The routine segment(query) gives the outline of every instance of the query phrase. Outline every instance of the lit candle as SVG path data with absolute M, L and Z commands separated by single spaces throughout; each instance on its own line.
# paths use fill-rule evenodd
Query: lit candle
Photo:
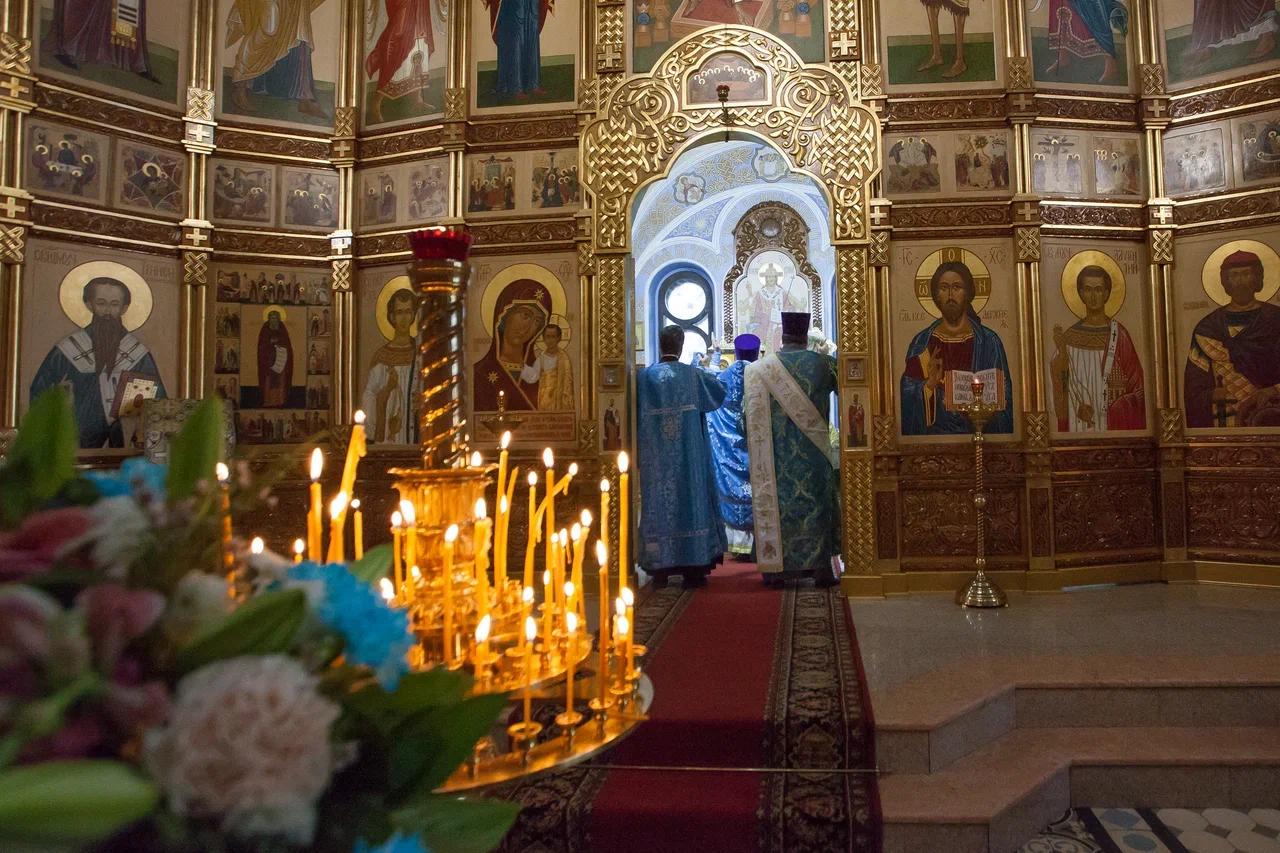
M 534 591 L 531 586 L 527 586 L 522 589 L 521 601 L 522 605 L 521 617 L 522 623 L 531 617 L 534 598 Z M 527 650 L 523 635 L 520 636 L 520 649 L 522 653 L 528 651 L 531 655 L 531 650 Z
M 402 560 L 402 538 L 403 516 L 398 510 L 391 513 L 391 530 L 393 541 L 393 578 L 397 590 L 401 590 L 404 585 L 404 570 Z
M 330 513 L 331 521 L 329 546 L 326 559 L 328 563 L 338 563 L 345 562 L 343 535 L 343 521 L 348 501 L 348 493 L 340 491 L 330 504 Z
M 506 526 L 505 521 L 509 514 L 510 505 L 506 495 L 502 495 L 499 499 L 494 550 L 494 584 L 498 600 L 501 601 L 505 599 L 506 582 Z
M 490 608 L 490 591 L 488 574 L 490 538 L 492 523 L 487 516 L 487 506 L 484 497 L 477 499 L 475 507 L 474 541 L 473 548 L 475 559 L 475 571 L 477 586 L 477 613 L 482 618 L 488 615 Z
M 568 557 L 568 531 L 560 529 L 557 539 L 557 547 L 554 554 L 555 558 L 554 573 L 555 592 L 558 596 L 562 592 L 566 578 L 566 565 Z M 558 604 L 562 607 L 567 607 L 567 601 L 559 600 Z
M 453 589 L 453 563 L 454 545 L 460 533 L 457 524 L 451 524 L 446 530 L 444 535 L 443 562 L 443 628 L 444 662 L 449 667 L 454 662 Z
M 470 467 L 479 469 L 483 467 L 483 456 L 479 450 L 472 452 L 470 459 Z
M 233 529 L 232 524 L 230 501 L 229 479 L 230 473 L 227 465 L 219 461 L 215 466 L 215 474 L 219 485 L 221 525 L 221 539 L 222 559 L 224 571 L 229 578 L 235 570 L 235 557 L 232 550 Z
M 607 544 L 609 532 L 609 501 L 611 485 L 609 480 L 602 478 L 600 482 L 600 518 L 601 524 L 598 538 Z
M 310 506 L 308 520 L 308 546 L 307 551 L 309 560 L 318 561 L 322 558 L 323 514 L 321 487 L 319 481 L 323 468 L 324 459 L 320 448 L 315 448 L 311 454 L 310 465 Z
M 624 684 L 625 676 L 628 671 L 625 667 L 626 647 L 626 637 L 630 626 L 625 615 L 618 615 L 614 622 L 615 632 L 615 653 L 618 657 L 617 678 L 617 683 L 620 688 Z
M 354 558 L 358 560 L 362 559 L 364 555 L 363 540 L 363 521 L 361 507 L 361 503 L 358 498 L 351 501 L 351 507 L 353 515 Z
M 597 676 L 600 708 L 604 709 L 607 698 L 606 688 L 608 676 L 608 600 L 608 554 L 607 547 L 603 541 L 598 539 L 595 547 L 599 568 L 598 572 L 599 594 L 599 630 L 598 669 Z
M 298 564 L 302 562 L 306 547 L 304 540 L 301 537 L 294 540 L 293 547 L 294 563 Z
M 634 595 L 630 588 L 624 587 L 621 591 L 620 596 L 625 608 L 625 615 L 627 622 L 626 651 L 626 672 L 631 673 L 634 669 L 633 650 L 634 612 Z
M 573 616 L 576 621 L 575 595 L 577 588 L 572 581 L 566 581 L 563 586 L 566 624 L 569 616 Z
M 395 590 L 392 581 L 385 577 L 380 580 L 379 586 L 382 597 L 388 602 L 394 601 L 395 595 Z
M 580 591 L 584 589 L 582 571 L 582 567 L 590 521 L 590 515 L 589 511 L 584 510 L 582 514 L 583 523 L 575 524 L 571 532 L 571 536 L 573 543 L 573 564 L 571 576 L 571 580 L 576 589 Z M 575 601 L 575 609 L 580 618 L 584 619 L 585 615 L 581 591 Z
M 499 442 L 500 450 L 498 471 L 496 484 L 497 488 L 496 493 L 499 500 L 506 494 L 508 465 L 509 453 L 508 449 L 511 442 L 512 436 L 510 431 L 504 431 Z
M 629 513 L 629 458 L 627 452 L 623 451 L 618 454 L 617 463 L 620 474 L 619 559 L 619 588 L 627 586 L 628 567 Z
M 538 481 L 538 476 L 536 472 L 530 470 L 527 480 L 529 488 L 528 536 L 522 586 L 526 588 L 532 587 L 533 583 L 534 561 L 534 550 L 538 538 L 539 520 L 537 512 L 536 489 Z
M 353 424 L 339 488 L 340 492 L 344 492 L 349 496 L 353 494 L 360 459 L 366 455 L 367 449 L 364 426 L 365 414 L 362 410 L 356 410 L 353 416 Z M 345 505 L 339 521 L 339 538 L 344 537 L 346 514 Z
M 478 623 L 475 634 L 476 645 L 474 665 L 476 675 L 482 682 L 487 681 L 488 658 L 489 654 L 488 647 L 488 640 L 491 629 L 491 618 L 490 614 L 485 614 Z
M 555 507 L 554 500 L 556 492 L 556 484 L 554 466 L 554 454 L 550 448 L 545 448 L 542 455 L 542 460 L 546 470 L 545 522 L 546 526 L 545 531 L 546 540 L 545 551 L 545 568 L 551 568 L 552 562 L 553 537 L 555 536 Z
M 551 569 L 545 569 L 543 575 L 544 592 L 543 613 L 543 627 L 544 641 L 549 655 L 550 652 L 550 644 L 552 633 L 552 617 L 554 593 L 552 585 L 553 581 Z
M 532 723 L 531 708 L 531 695 L 534 666 L 534 655 L 531 653 L 526 656 L 526 674 L 523 701 L 524 722 L 527 727 Z M 525 618 L 524 627 L 524 635 L 526 642 L 526 646 L 531 652 L 537 635 L 537 628 L 536 621 L 531 615 Z
M 260 537 L 255 536 L 251 541 L 250 546 L 251 555 L 260 555 L 264 553 L 265 547 L 264 540 Z
M 571 716 L 574 712 L 574 688 L 576 649 L 576 635 L 578 624 L 577 614 L 570 612 L 566 614 L 566 625 L 568 656 L 566 680 L 566 691 L 565 712 Z
M 404 563 L 405 567 L 417 566 L 416 549 L 417 540 L 416 513 L 413 503 L 407 500 L 400 500 L 400 510 L 403 521 L 405 538 L 404 545 L 405 554 Z

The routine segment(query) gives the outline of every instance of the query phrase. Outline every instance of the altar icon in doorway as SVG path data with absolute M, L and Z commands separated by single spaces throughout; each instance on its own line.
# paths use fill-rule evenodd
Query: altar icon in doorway
M 797 274 L 795 262 L 789 254 L 781 251 L 769 250 L 756 255 L 747 265 L 744 277 L 735 288 L 735 308 L 738 332 L 758 335 L 766 352 L 777 352 L 781 346 L 781 314 L 788 311 L 810 312 L 810 284 Z

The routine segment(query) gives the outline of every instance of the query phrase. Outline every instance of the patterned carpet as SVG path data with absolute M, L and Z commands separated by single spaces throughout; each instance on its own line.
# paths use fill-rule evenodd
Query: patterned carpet
M 1280 853 L 1280 809 L 1264 808 L 1245 811 L 1217 808 L 1197 810 L 1183 809 L 1147 809 L 1094 808 L 1072 810 L 1022 847 L 1018 853 L 1235 853 Z
M 655 682 L 655 703 L 648 722 L 596 766 L 565 769 L 503 786 L 489 794 L 522 803 L 525 808 L 501 849 L 508 851 L 630 851 L 680 850 L 824 852 L 880 850 L 880 821 L 874 774 L 846 772 L 874 767 L 872 722 L 848 607 L 840 593 L 806 586 L 779 591 L 765 589 L 751 566 L 736 564 L 717 570 L 706 590 L 686 592 L 675 586 L 656 591 L 637 608 L 637 638 L 655 650 L 648 668 Z

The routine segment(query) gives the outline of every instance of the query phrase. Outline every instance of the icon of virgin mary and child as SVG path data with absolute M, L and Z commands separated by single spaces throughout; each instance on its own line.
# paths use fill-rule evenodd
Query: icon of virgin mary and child
M 498 297 L 493 308 L 492 342 L 486 354 L 473 365 L 474 409 L 478 411 L 573 411 L 575 392 L 571 362 L 568 353 L 561 347 L 568 330 L 553 320 L 551 295 L 546 286 L 532 279 L 519 279 L 506 286 Z

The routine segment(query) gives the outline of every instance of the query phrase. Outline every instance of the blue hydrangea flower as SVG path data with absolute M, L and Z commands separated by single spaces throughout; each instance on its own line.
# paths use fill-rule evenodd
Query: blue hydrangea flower
M 141 457 L 133 457 L 126 460 L 118 470 L 98 470 L 87 472 L 85 476 L 95 487 L 103 498 L 126 496 L 141 497 L 144 493 L 154 500 L 163 501 L 166 495 L 167 466 L 151 462 Z
M 375 847 L 363 840 L 358 840 L 352 853 L 431 853 L 418 835 L 407 836 L 397 832 L 382 844 Z
M 394 692 L 401 676 L 409 670 L 405 655 L 416 640 L 409 629 L 408 615 L 404 611 L 391 608 L 374 589 L 351 574 L 344 565 L 335 563 L 323 565 L 308 561 L 290 566 L 285 577 L 289 580 L 306 583 L 320 583 L 324 592 L 313 605 L 316 615 L 329 628 L 341 635 L 345 642 L 345 655 L 351 662 L 372 667 L 383 688 Z

